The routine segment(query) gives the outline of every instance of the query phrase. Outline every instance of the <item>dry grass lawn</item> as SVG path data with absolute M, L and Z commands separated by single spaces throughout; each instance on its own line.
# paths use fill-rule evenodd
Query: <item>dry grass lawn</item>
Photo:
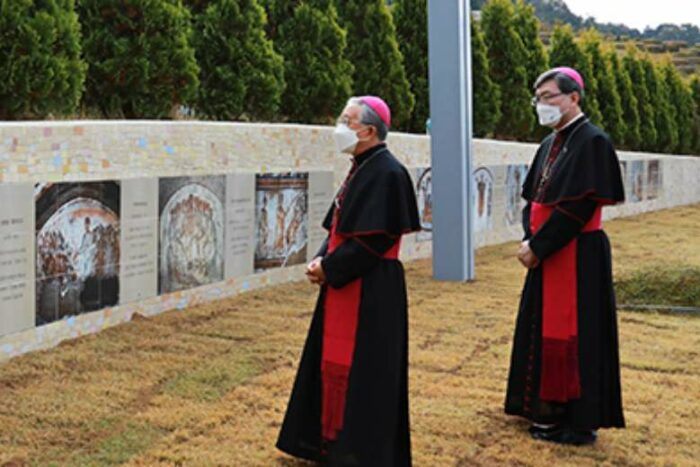
M 95 335 L 68 342 L 52 350 L 22 356 L 0 366 L 0 466 L 46 465 L 93 466 L 121 465 L 156 466 L 160 465 L 305 466 L 275 451 L 274 445 L 317 292 L 313 287 L 301 282 L 270 289 L 252 292 L 219 302 L 132 322 Z M 414 462 L 415 466 L 586 465 L 688 465 L 700 462 L 700 323 L 699 317 L 627 312 L 619 313 L 624 404 L 628 429 L 602 431 L 596 446 L 577 448 L 555 446 L 531 440 L 524 431 L 527 423 L 504 415 L 502 408 L 514 320 L 524 272 L 514 259 L 515 243 L 480 249 L 477 258 L 477 282 L 466 284 L 432 282 L 429 260 L 407 264 L 410 293 L 410 385 Z M 700 267 L 700 204 L 609 222 L 606 228 L 613 242 L 616 274 L 625 275 L 657 264 Z

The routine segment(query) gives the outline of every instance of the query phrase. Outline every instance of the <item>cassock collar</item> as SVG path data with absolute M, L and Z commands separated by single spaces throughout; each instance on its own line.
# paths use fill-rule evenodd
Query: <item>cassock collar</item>
M 353 157 L 354 157 L 354 162 L 359 166 L 368 160 L 374 155 L 386 149 L 386 143 L 380 143 Z
M 556 133 L 560 133 L 565 138 L 574 128 L 578 127 L 581 122 L 586 120 L 584 112 L 581 112 L 569 122 L 562 128 L 556 131 Z

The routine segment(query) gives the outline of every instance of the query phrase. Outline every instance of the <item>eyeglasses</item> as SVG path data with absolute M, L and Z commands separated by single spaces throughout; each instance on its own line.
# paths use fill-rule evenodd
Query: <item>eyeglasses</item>
M 354 122 L 362 123 L 361 122 L 359 118 L 351 118 L 345 115 L 341 116 L 336 120 L 336 124 L 340 124 L 349 125 Z
M 544 94 L 540 96 L 534 95 L 531 100 L 531 104 L 534 108 L 538 103 L 542 101 L 547 102 L 556 97 L 567 94 L 568 93 L 558 92 L 560 93 L 550 94 Z

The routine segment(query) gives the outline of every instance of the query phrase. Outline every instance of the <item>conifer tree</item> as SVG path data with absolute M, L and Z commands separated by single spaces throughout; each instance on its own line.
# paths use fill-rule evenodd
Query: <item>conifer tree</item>
M 523 0 L 517 0 L 515 4 L 515 28 L 524 46 L 526 54 L 526 59 L 525 63 L 528 87 L 531 89 L 538 76 L 548 68 L 548 59 L 546 50 L 539 36 L 540 22 L 536 16 L 534 7 Z M 548 128 L 541 126 L 533 119 L 533 126 L 531 129 L 532 139 L 540 140 L 550 132 Z
M 591 64 L 592 75 L 596 77 L 596 97 L 602 117 L 602 127 L 609 135 L 616 144 L 622 144 L 626 130 L 624 122 L 620 96 L 617 90 L 616 81 L 609 64 L 603 54 L 600 35 L 594 28 L 584 32 L 581 36 L 581 45 L 585 54 L 587 54 Z
M 87 67 L 81 58 L 80 28 L 73 0 L 36 1 L 28 0 L 1 1 L 0 10 L 0 103 L 0 120 L 34 118 L 44 118 L 50 115 L 57 116 L 71 115 L 77 110 L 83 87 Z
M 634 92 L 632 83 L 628 72 L 622 65 L 616 51 L 612 48 L 604 54 L 610 66 L 611 72 L 615 78 L 615 82 L 623 113 L 624 130 L 623 139 L 620 143 L 622 147 L 629 149 L 635 149 L 639 148 L 641 140 L 640 127 L 639 106 L 637 98 Z
M 428 49 L 427 0 L 397 0 L 392 9 L 400 49 L 404 59 L 405 68 L 411 91 L 415 97 L 415 103 L 410 119 L 405 127 L 413 132 L 421 133 L 425 132 L 426 121 L 429 116 Z
M 670 153 L 674 149 L 678 142 L 678 130 L 675 123 L 676 115 L 676 109 L 672 108 L 670 102 L 670 93 L 667 85 L 660 73 L 658 68 L 651 60 L 649 56 L 644 56 L 640 61 L 645 77 L 646 86 L 647 86 L 654 111 L 657 136 L 656 144 L 653 149 L 658 152 L 665 153 Z
M 272 119 L 278 111 L 284 86 L 284 67 L 282 58 L 274 49 L 272 43 L 265 34 L 266 13 L 257 0 L 211 0 L 195 17 L 195 44 L 197 60 L 201 69 L 200 74 L 201 83 L 197 103 L 198 113 L 204 117 L 219 120 L 251 120 Z
M 679 154 L 686 154 L 690 153 L 692 145 L 692 130 L 694 109 L 691 90 L 681 77 L 677 69 L 673 64 L 669 56 L 661 65 L 660 74 L 668 89 L 670 107 L 675 110 L 675 128 L 677 132 L 677 142 L 672 151 Z
M 183 2 L 188 8 L 193 16 L 195 16 L 202 13 L 214 0 L 183 0 Z
M 655 113 L 649 89 L 647 86 L 645 73 L 640 60 L 638 49 L 630 43 L 623 58 L 623 65 L 628 74 L 633 85 L 634 92 L 637 98 L 640 123 L 640 144 L 636 149 L 647 151 L 652 151 L 655 149 L 657 140 L 657 133 L 655 121 Z
M 527 56 L 523 43 L 516 30 L 515 23 L 515 10 L 510 0 L 491 0 L 483 7 L 481 19 L 488 55 L 489 70 L 491 79 L 500 88 L 500 117 L 494 132 L 495 136 L 500 138 L 525 140 L 529 135 L 534 123 L 534 114 L 530 105 L 531 87 L 528 83 L 528 76 L 526 68 Z
M 473 130 L 474 136 L 479 137 L 487 136 L 493 133 L 500 118 L 500 89 L 491 79 L 489 71 L 488 53 L 480 23 L 472 20 L 471 25 L 472 80 Z
M 574 68 L 582 75 L 585 85 L 582 107 L 584 111 L 592 122 L 598 125 L 602 125 L 602 116 L 597 98 L 597 78 L 593 72 L 591 61 L 575 40 L 573 30 L 569 24 L 564 26 L 555 26 L 551 41 L 551 46 L 549 54 L 550 60 L 550 66 L 555 67 L 562 66 L 566 66 Z
M 515 4 L 515 13 L 514 22 L 516 31 L 519 35 L 525 49 L 526 57 L 525 65 L 528 76 L 528 87 L 532 87 L 537 77 L 547 69 L 548 65 L 548 59 L 547 52 L 540 38 L 540 23 L 535 14 L 535 10 L 533 5 L 527 3 L 523 0 L 517 0 Z
M 340 23 L 347 31 L 348 56 L 354 67 L 353 79 L 355 95 L 377 95 L 384 99 L 392 110 L 392 126 L 396 129 L 407 129 L 415 101 L 406 74 L 403 57 L 399 49 L 394 22 L 385 0 L 335 0 L 340 19 Z
M 692 131 L 691 134 L 691 153 L 700 157 L 700 75 L 695 74 L 690 82 L 691 93 L 694 110 Z
M 88 109 L 100 111 L 105 117 L 120 118 L 168 118 L 181 104 L 192 104 L 195 100 L 198 84 L 198 68 L 191 40 L 192 33 L 189 12 L 182 3 L 169 0 L 131 0 L 127 3 L 121 0 L 79 0 L 78 9 L 83 35 L 84 56 L 89 65 L 83 102 Z
M 347 33 L 340 25 L 336 9 L 333 0 L 263 0 L 268 16 L 267 30 L 276 50 L 284 59 L 284 73 L 286 88 L 283 94 L 280 112 L 287 121 L 306 123 L 328 124 L 332 123 L 346 100 L 352 93 L 352 77 L 354 69 L 347 56 Z

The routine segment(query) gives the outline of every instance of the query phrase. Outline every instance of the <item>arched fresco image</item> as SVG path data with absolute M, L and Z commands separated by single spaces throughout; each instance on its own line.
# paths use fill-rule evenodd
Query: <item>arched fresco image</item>
M 204 177 L 182 177 L 162 178 L 159 183 L 159 201 L 160 207 L 159 230 L 159 293 L 167 293 L 196 287 L 223 280 L 224 259 L 224 218 L 225 180 L 223 176 L 206 176 Z
M 120 185 L 116 182 L 93 182 L 89 183 L 44 183 L 35 185 L 36 221 L 36 325 L 45 324 L 68 316 L 101 309 L 119 303 L 120 234 Z
M 432 239 L 432 229 L 433 207 L 432 202 L 433 198 L 432 193 L 432 173 L 430 168 L 419 168 L 415 170 L 416 184 L 416 197 L 422 230 L 416 234 L 417 241 L 426 241 Z

